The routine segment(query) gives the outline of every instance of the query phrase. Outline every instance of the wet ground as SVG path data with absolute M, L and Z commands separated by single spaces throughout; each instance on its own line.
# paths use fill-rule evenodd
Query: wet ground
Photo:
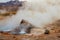
M 46 32 L 40 35 L 36 35 L 29 33 L 31 34 L 19 35 L 14 35 L 7 33 L 5 33 L 1 32 L 0 35 L 0 40 L 60 40 L 60 20 L 59 20 L 54 23 L 48 26 L 52 27 L 52 29 L 44 31 Z

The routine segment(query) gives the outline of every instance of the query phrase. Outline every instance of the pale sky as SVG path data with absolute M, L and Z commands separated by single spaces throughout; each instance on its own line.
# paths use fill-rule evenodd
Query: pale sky
M 0 0 L 0 2 L 6 2 L 11 0 Z M 18 0 L 21 1 L 25 1 L 23 0 Z
M 0 0 L 0 2 L 6 2 L 11 0 Z

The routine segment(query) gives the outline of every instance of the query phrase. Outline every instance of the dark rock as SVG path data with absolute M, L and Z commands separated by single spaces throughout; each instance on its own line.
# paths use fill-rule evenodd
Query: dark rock
M 22 2 L 20 1 L 8 1 L 10 2 L 0 3 L 0 6 L 14 6 L 14 5 L 18 6 L 22 6 Z
M 60 38 L 60 36 L 56 36 L 59 38 Z
M 49 34 L 50 33 L 49 30 L 45 30 L 45 33 L 43 34 Z

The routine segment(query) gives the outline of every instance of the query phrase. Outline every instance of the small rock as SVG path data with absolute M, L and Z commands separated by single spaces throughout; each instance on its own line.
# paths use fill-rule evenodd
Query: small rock
M 43 34 L 49 34 L 50 33 L 49 30 L 45 30 L 45 33 Z

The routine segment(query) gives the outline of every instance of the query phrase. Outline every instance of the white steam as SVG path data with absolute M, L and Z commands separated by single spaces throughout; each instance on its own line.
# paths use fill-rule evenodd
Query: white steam
M 22 19 L 26 20 L 33 25 L 37 27 L 42 28 L 44 27 L 44 25 L 51 23 L 56 20 L 59 20 L 60 18 L 60 5 L 58 4 L 60 1 L 59 0 L 55 1 L 57 0 L 52 1 L 52 0 L 51 1 L 47 0 L 29 0 L 31 1 L 28 0 L 27 3 L 26 1 L 23 9 L 21 8 L 20 7 L 16 15 L 12 16 L 0 21 L 0 30 L 12 30 L 14 28 L 18 27 L 20 23 L 20 22 Z M 50 2 L 50 4 L 47 3 Z

